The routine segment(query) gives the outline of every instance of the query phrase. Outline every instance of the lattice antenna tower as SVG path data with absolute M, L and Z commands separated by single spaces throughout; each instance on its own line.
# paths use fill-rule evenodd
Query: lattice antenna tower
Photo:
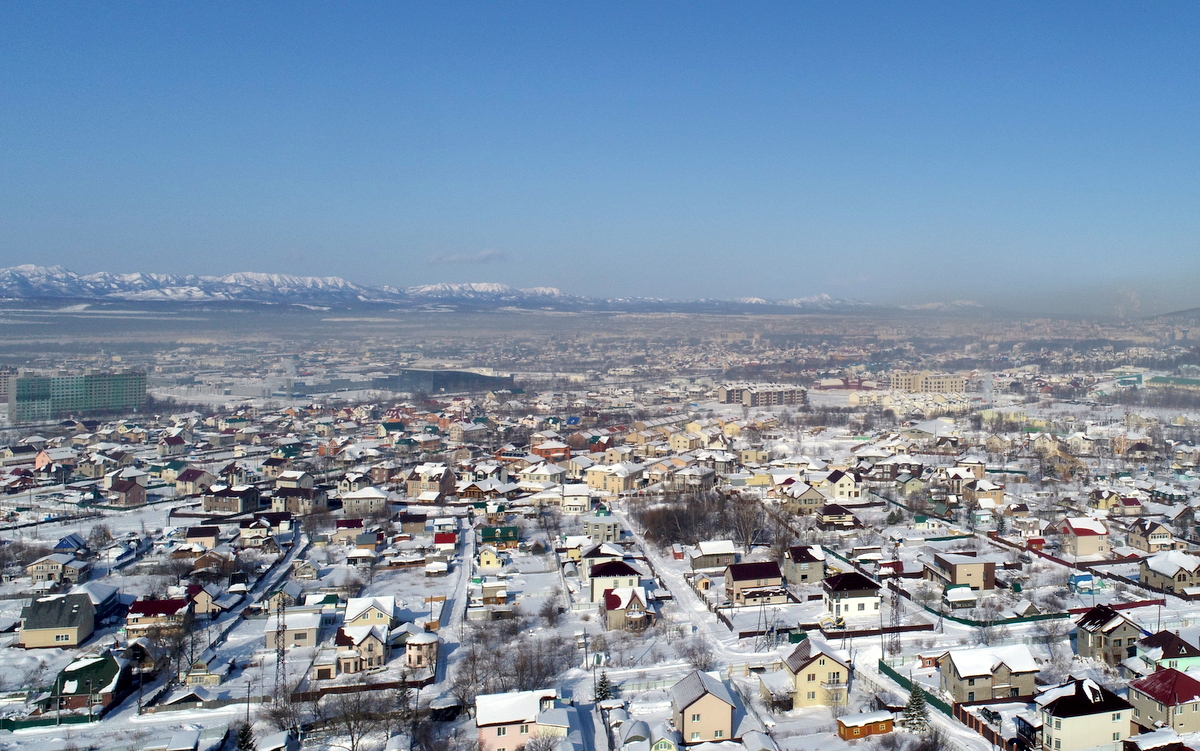
M 277 628 L 275 634 L 276 667 L 275 684 L 275 700 L 281 703 L 283 695 L 286 690 L 286 623 L 285 619 L 286 611 L 285 597 L 281 595 L 277 600 L 276 611 Z
M 894 580 L 889 583 L 890 593 L 890 601 L 889 605 L 890 615 L 890 625 L 893 630 L 888 639 L 887 652 L 893 655 L 900 654 L 902 647 L 899 629 L 902 625 L 903 606 L 899 584 Z M 894 546 L 894 559 L 899 561 L 899 544 Z

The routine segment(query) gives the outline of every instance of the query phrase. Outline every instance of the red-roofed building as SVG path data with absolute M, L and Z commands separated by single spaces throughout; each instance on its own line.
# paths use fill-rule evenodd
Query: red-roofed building
M 166 631 L 184 629 L 192 610 L 192 602 L 187 599 L 138 600 L 131 605 L 126 617 L 126 630 L 130 639 Z
M 1111 551 L 1111 545 L 1108 538 L 1108 530 L 1105 524 L 1101 521 L 1087 517 L 1070 517 L 1062 519 L 1055 527 L 1060 537 L 1060 549 L 1065 553 L 1077 557 L 1097 555 L 1108 555 Z
M 434 534 L 434 545 L 435 549 L 453 552 L 457 547 L 457 533 L 451 532 L 440 532 Z
M 1158 725 L 1172 729 L 1181 735 L 1200 731 L 1200 682 L 1185 673 L 1168 667 L 1131 683 L 1129 687 L 1129 700 L 1134 708 L 1134 721 L 1149 730 L 1154 729 Z

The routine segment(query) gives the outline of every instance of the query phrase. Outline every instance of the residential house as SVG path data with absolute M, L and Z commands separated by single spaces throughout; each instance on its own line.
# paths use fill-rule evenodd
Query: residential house
M 825 552 L 820 546 L 791 546 L 784 555 L 783 572 L 787 583 L 792 585 L 821 582 L 825 577 Z
M 95 607 L 87 594 L 60 594 L 37 598 L 22 610 L 18 642 L 25 648 L 75 648 L 86 642 L 95 629 Z
M 995 647 L 979 647 L 950 650 L 938 660 L 942 690 L 956 702 L 970 702 L 983 699 L 994 699 L 1006 697 L 1032 696 L 1035 688 L 1035 677 L 1041 668 L 1026 644 L 1018 644 L 1013 646 Z
M 202 495 L 202 507 L 205 513 L 232 515 L 252 512 L 259 510 L 261 503 L 261 495 L 259 489 L 252 485 L 213 485 Z
M 1077 679 L 1060 685 L 1043 688 L 1035 698 L 1038 719 L 1042 728 L 1041 751 L 1122 751 L 1125 741 L 1131 734 L 1132 707 L 1130 703 L 1089 679 Z
M 389 493 L 377 487 L 369 486 L 341 494 L 341 498 L 344 513 L 350 516 L 361 517 L 386 513 Z
M 277 634 L 282 630 L 284 637 L 284 641 L 287 647 L 316 647 L 318 643 L 321 624 L 321 614 L 316 612 L 306 612 L 296 613 L 286 613 L 281 626 L 278 616 L 272 615 L 265 620 L 263 629 L 265 646 L 270 649 L 275 647 Z
M 480 545 L 490 545 L 500 550 L 515 549 L 519 544 L 519 529 L 514 526 L 486 526 L 480 528 Z
M 435 504 L 455 494 L 456 478 L 452 470 L 444 464 L 438 463 L 424 463 L 414 468 L 410 474 L 406 484 L 407 495 L 418 502 Z
M 1143 633 L 1140 627 L 1119 612 L 1106 605 L 1097 605 L 1082 615 L 1077 622 L 1076 652 L 1081 657 L 1095 659 L 1115 667 L 1131 657 L 1136 656 L 1136 643 L 1141 638 Z
M 621 526 L 619 520 L 609 514 L 599 515 L 585 517 L 582 522 L 582 534 L 592 537 L 594 541 L 615 543 L 620 541 L 621 535 Z
M 385 665 L 389 657 L 388 628 L 383 624 L 366 625 L 345 627 L 340 628 L 334 642 L 339 648 L 337 655 L 338 672 L 353 674 L 372 668 Z
M 1155 554 L 1143 559 L 1139 566 L 1139 580 L 1142 584 L 1170 593 L 1181 593 L 1188 588 L 1200 586 L 1200 557 L 1179 551 L 1172 550 Z
M 822 583 L 825 610 L 835 617 L 871 616 L 877 618 L 880 610 L 881 597 L 879 593 L 880 587 L 878 583 L 857 572 L 848 572 L 825 578 Z
M 775 561 L 768 562 L 738 563 L 727 566 L 724 573 L 726 599 L 738 605 L 784 604 L 789 600 L 781 569 Z
M 1059 536 L 1061 552 L 1074 557 L 1097 556 L 1107 556 L 1111 551 L 1111 545 L 1108 538 L 1108 530 L 1104 522 L 1088 517 L 1069 517 L 1060 521 L 1055 528 Z
M 1185 550 L 1187 546 L 1184 542 L 1174 538 L 1170 529 L 1161 523 L 1150 519 L 1138 519 L 1129 525 L 1127 540 L 1129 546 L 1151 554 L 1172 550 Z
M 557 697 L 556 689 L 539 690 L 482 695 L 477 696 L 475 702 L 475 722 L 478 732 L 479 751 L 515 751 L 539 735 L 538 719 L 542 712 L 553 708 Z
M 851 670 L 849 660 L 841 650 L 834 650 L 824 643 L 810 637 L 805 636 L 784 659 L 780 671 L 760 674 L 760 688 L 767 701 L 777 700 L 784 695 L 789 696 L 793 708 L 820 706 L 838 706 L 848 703 Z
M 605 591 L 625 587 L 635 587 L 639 585 L 642 573 L 623 561 L 609 561 L 592 565 L 588 574 L 590 590 L 590 602 L 599 603 L 603 600 Z
M 796 481 L 784 486 L 779 494 L 782 500 L 782 507 L 787 514 L 798 515 L 806 515 L 815 513 L 829 503 L 829 498 L 816 488 L 804 482 Z
M 737 705 L 730 691 L 721 680 L 708 673 L 695 670 L 677 683 L 669 690 L 674 727 L 679 731 L 685 745 L 734 740 L 734 718 Z
M 398 623 L 397 608 L 394 596 L 374 596 L 372 597 L 353 597 L 348 600 L 344 620 L 344 626 L 360 626 L 381 624 L 390 630 Z
M 731 540 L 700 541 L 691 553 L 690 560 L 692 570 L 696 571 L 704 569 L 723 569 L 736 561 L 736 547 Z
M 40 700 L 45 710 L 72 711 L 86 709 L 93 715 L 103 714 L 106 709 L 125 695 L 130 687 L 130 674 L 128 661 L 105 650 L 101 655 L 81 655 L 63 669 L 55 679 L 51 693 Z
M 220 528 L 217 526 L 199 526 L 197 527 L 189 527 L 185 533 L 185 540 L 187 544 L 200 546 L 206 549 L 216 548 L 220 541 Z
M 1168 668 L 1187 669 L 1200 666 L 1200 649 L 1182 638 L 1179 634 L 1168 630 L 1162 630 L 1138 641 L 1136 645 L 1137 655 L 1152 671 Z
M 205 493 L 216 483 L 217 479 L 214 475 L 204 470 L 196 468 L 188 468 L 176 475 L 175 486 L 177 496 L 193 496 Z
M 959 553 L 935 553 L 932 560 L 926 560 L 924 566 L 924 579 L 940 584 L 943 588 L 968 584 L 973 591 L 991 591 L 995 585 L 995 562 L 978 556 Z
M 78 576 L 78 566 L 72 567 L 73 563 L 85 564 L 81 561 L 78 561 L 72 553 L 52 553 L 36 560 L 26 566 L 25 570 L 35 584 L 43 582 L 58 583 L 73 580 L 68 577 Z
M 1162 727 L 1169 728 L 1181 735 L 1200 732 L 1200 681 L 1174 668 L 1166 668 L 1129 683 L 1128 699 L 1133 709 L 1133 722 L 1149 730 Z
M 185 629 L 192 613 L 192 601 L 182 598 L 154 599 L 138 600 L 131 605 L 126 615 L 126 631 L 132 639 L 142 636 L 152 636 L 163 633 Z
M 607 590 L 602 601 L 605 629 L 610 630 L 625 630 L 637 632 L 641 631 L 651 624 L 652 618 L 648 597 L 644 588 L 640 586 L 622 587 Z

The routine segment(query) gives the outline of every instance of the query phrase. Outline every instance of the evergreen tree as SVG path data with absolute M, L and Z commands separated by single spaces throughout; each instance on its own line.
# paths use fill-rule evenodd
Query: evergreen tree
M 903 717 L 906 727 L 913 732 L 924 733 L 928 728 L 928 715 L 924 692 L 920 686 L 914 685 L 904 712 Z
M 235 736 L 235 747 L 236 751 L 255 751 L 256 747 L 256 741 L 250 724 L 243 722 L 238 725 Z
M 601 673 L 601 675 L 595 689 L 595 700 L 600 701 L 607 700 L 612 698 L 612 688 L 606 670 Z

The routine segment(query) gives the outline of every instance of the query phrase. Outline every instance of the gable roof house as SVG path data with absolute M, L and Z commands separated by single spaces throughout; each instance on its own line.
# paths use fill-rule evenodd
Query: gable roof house
M 74 648 L 84 643 L 92 635 L 95 625 L 95 609 L 88 595 L 80 594 L 53 595 L 36 599 L 23 609 L 19 639 L 20 645 L 26 648 Z
M 1023 644 L 1004 647 L 981 647 L 950 650 L 938 660 L 942 688 L 955 702 L 969 702 L 979 700 L 1033 695 L 1035 688 L 1035 677 L 1041 668 L 1027 646 Z
M 1111 552 L 1111 545 L 1108 538 L 1108 530 L 1104 522 L 1088 517 L 1066 517 L 1055 526 L 1060 538 L 1060 548 L 1066 554 L 1077 557 L 1107 555 Z
M 680 732 L 684 745 L 734 740 L 734 720 L 737 704 L 729 690 L 722 681 L 710 674 L 696 669 L 669 689 L 674 726 Z
M 1180 735 L 1200 731 L 1200 681 L 1174 668 L 1166 668 L 1129 684 L 1129 700 L 1132 705 L 1134 722 L 1148 729 L 1159 727 L 1171 728 Z
M 738 605 L 782 604 L 789 601 L 787 589 L 779 565 L 773 561 L 731 564 L 725 568 L 724 576 L 726 599 Z
M 539 734 L 538 720 L 543 711 L 554 708 L 558 690 L 552 689 L 537 690 L 483 695 L 476 696 L 476 725 L 478 729 L 478 740 L 481 751 L 514 751 Z
M 1119 612 L 1106 605 L 1099 605 L 1092 608 L 1081 616 L 1077 622 L 1077 632 L 1076 649 L 1079 656 L 1099 660 L 1113 666 L 1117 666 L 1127 659 L 1136 655 L 1136 642 L 1143 634 L 1142 629 Z
M 1078 679 L 1059 685 L 1045 688 L 1034 698 L 1042 728 L 1042 750 L 1047 751 L 1082 751 L 1087 748 L 1102 751 L 1121 751 L 1124 741 L 1131 733 L 1131 720 L 1133 709 L 1130 703 L 1089 679 Z
M 772 673 L 759 673 L 761 692 L 767 701 L 778 700 L 780 693 L 789 696 L 793 708 L 818 706 L 837 706 L 847 703 L 850 674 L 850 661 L 842 651 L 833 649 L 823 642 L 807 636 L 799 642 L 782 662 L 783 670 Z
M 625 587 L 638 587 L 642 573 L 623 561 L 608 561 L 592 565 L 588 574 L 590 589 L 590 602 L 599 603 L 603 600 L 605 591 Z
M 1142 584 L 1170 593 L 1182 593 L 1188 588 L 1200 586 L 1200 557 L 1179 551 L 1171 550 L 1152 555 L 1142 560 L 1139 566 L 1139 580 Z

